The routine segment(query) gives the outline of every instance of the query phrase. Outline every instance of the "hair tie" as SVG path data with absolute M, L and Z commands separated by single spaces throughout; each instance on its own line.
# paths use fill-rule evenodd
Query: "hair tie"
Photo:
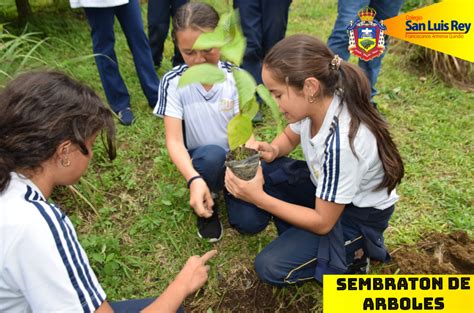
M 340 67 L 342 60 L 342 58 L 341 58 L 336 54 L 331 61 L 329 66 L 330 68 L 330 69 L 338 71 Z

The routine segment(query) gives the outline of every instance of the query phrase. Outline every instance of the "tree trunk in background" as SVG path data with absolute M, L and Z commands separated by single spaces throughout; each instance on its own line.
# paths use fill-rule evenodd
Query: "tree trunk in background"
M 32 12 L 31 7 L 29 3 L 29 0 L 15 0 L 16 6 L 17 8 L 18 18 L 20 22 L 20 23 L 24 24 L 26 21 L 29 15 L 31 15 Z

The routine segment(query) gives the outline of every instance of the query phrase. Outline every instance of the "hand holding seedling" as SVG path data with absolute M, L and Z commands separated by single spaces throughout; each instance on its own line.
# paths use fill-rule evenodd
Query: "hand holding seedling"
M 191 294 L 204 285 L 208 278 L 208 273 L 210 268 L 209 265 L 206 265 L 206 262 L 217 254 L 217 250 L 211 250 L 201 256 L 196 255 L 189 258 L 183 268 L 177 276 L 175 282 L 179 285 L 185 288 L 186 295 Z
M 198 216 L 207 218 L 211 217 L 213 212 L 212 208 L 214 204 L 211 193 L 204 179 L 196 179 L 190 186 L 190 205 Z
M 264 179 L 262 169 L 260 165 L 254 178 L 247 181 L 240 179 L 232 173 L 232 171 L 227 167 L 225 178 L 225 184 L 226 188 L 233 196 L 246 202 L 255 203 L 257 199 L 261 198 L 261 195 L 265 193 L 263 189 Z
M 277 146 L 269 144 L 270 143 L 257 141 L 253 143 L 251 148 L 255 149 L 256 150 L 260 153 L 261 159 L 268 163 L 272 162 L 273 161 L 278 157 L 279 153 L 279 149 Z

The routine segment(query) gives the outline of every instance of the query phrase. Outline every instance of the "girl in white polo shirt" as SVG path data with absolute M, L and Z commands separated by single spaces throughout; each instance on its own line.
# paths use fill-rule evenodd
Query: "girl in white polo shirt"
M 143 299 L 109 303 L 89 263 L 87 256 L 79 243 L 72 223 L 58 207 L 47 201 L 55 186 L 75 184 L 86 170 L 93 153 L 92 147 L 97 136 L 101 134 L 110 159 L 115 158 L 115 147 L 114 142 L 115 128 L 112 114 L 91 89 L 58 72 L 30 72 L 20 76 L 7 85 L 0 95 L 0 175 L 0 312 L 99 312 L 171 312 L 182 311 L 180 305 L 186 296 L 202 286 L 207 279 L 208 269 L 204 263 L 217 252 L 212 250 L 201 257 L 191 257 L 176 278 L 158 299 Z
M 262 155 L 263 167 L 254 179 L 248 182 L 241 181 L 228 170 L 225 181 L 227 189 L 235 196 L 247 202 L 243 207 L 252 207 L 273 216 L 280 236 L 259 253 L 255 261 L 256 270 L 261 279 L 271 284 L 282 286 L 312 279 L 322 280 L 322 275 L 328 273 L 367 272 L 367 257 L 385 261 L 390 258 L 384 246 L 383 234 L 398 198 L 395 189 L 403 177 L 404 169 L 400 155 L 389 133 L 386 121 L 370 103 L 370 87 L 366 77 L 360 69 L 336 56 L 319 39 L 305 35 L 296 35 L 286 38 L 273 47 L 265 59 L 262 74 L 265 85 L 272 93 L 285 117 L 290 124 L 271 144 L 260 142 L 255 145 Z M 302 147 L 305 161 L 297 161 L 284 157 L 294 150 L 299 143 Z
M 183 57 L 186 64 L 178 66 L 163 76 L 159 89 L 158 102 L 153 113 L 164 118 L 166 137 L 166 143 L 171 159 L 186 180 L 190 193 L 190 204 L 197 216 L 198 236 L 210 242 L 218 241 L 223 235 L 222 226 L 219 220 L 217 206 L 212 197 L 223 189 L 224 175 L 224 162 L 228 149 L 227 124 L 239 111 L 237 89 L 228 63 L 220 61 L 220 51 L 216 48 L 205 50 L 194 50 L 193 45 L 201 33 L 213 31 L 219 22 L 219 16 L 215 9 L 204 3 L 192 2 L 180 7 L 173 19 L 173 38 Z M 178 89 L 179 79 L 188 68 L 203 63 L 217 65 L 226 75 L 226 81 L 212 85 L 192 84 Z M 241 210 L 236 211 L 227 205 L 229 223 L 242 233 L 255 233 L 264 228 L 267 222 L 267 216 L 259 212 L 249 211 L 250 215 Z M 226 203 L 229 197 L 225 192 Z M 259 221 L 263 218 L 264 222 Z

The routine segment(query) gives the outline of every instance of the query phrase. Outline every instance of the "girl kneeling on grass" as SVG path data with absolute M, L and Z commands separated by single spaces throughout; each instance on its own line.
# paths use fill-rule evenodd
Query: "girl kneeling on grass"
M 271 284 L 282 286 L 315 278 L 322 283 L 322 275 L 327 273 L 366 272 L 369 258 L 385 261 L 390 257 L 384 246 L 383 232 L 386 228 L 398 197 L 395 191 L 403 176 L 404 170 L 400 155 L 389 133 L 386 121 L 370 103 L 370 87 L 367 79 L 360 69 L 336 56 L 319 39 L 305 35 L 296 35 L 284 39 L 274 46 L 265 58 L 262 74 L 264 82 L 276 100 L 281 111 L 290 124 L 272 143 L 258 142 L 254 145 L 260 152 L 264 161 L 256 177 L 248 182 L 239 180 L 229 169 L 226 173 L 225 183 L 228 190 L 236 197 L 246 201 L 245 210 L 260 210 L 273 217 L 280 235 L 259 253 L 255 261 L 255 268 L 261 279 Z M 306 162 L 284 157 L 301 144 Z
M 101 132 L 110 159 L 115 158 L 115 128 L 112 114 L 91 89 L 58 72 L 32 72 L 21 75 L 10 83 L 0 94 L 0 185 L 0 312 L 114 312 L 171 312 L 176 312 L 186 296 L 201 287 L 207 279 L 209 269 L 204 263 L 217 252 L 212 250 L 201 257 L 191 257 L 177 277 L 158 299 L 146 299 L 107 303 L 105 294 L 89 264 L 88 258 L 79 243 L 72 223 L 58 207 L 46 200 L 57 185 L 68 185 L 76 183 L 86 170 L 93 153 L 92 148 L 97 137 Z
M 219 241 L 224 231 L 218 217 L 218 209 L 213 197 L 223 189 L 225 168 L 224 163 L 228 149 L 227 125 L 234 116 L 239 113 L 237 89 L 230 68 L 230 64 L 220 61 L 220 50 L 215 48 L 207 50 L 194 50 L 193 46 L 201 33 L 213 31 L 219 22 L 218 13 L 210 6 L 204 3 L 188 3 L 179 8 L 173 19 L 173 38 L 183 57 L 186 64 L 176 67 L 165 75 L 160 83 L 158 101 L 153 113 L 164 118 L 166 137 L 166 145 L 173 162 L 184 177 L 190 190 L 190 204 L 197 216 L 198 236 L 211 242 Z M 226 81 L 212 85 L 204 85 L 197 83 L 178 88 L 179 79 L 188 68 L 203 63 L 215 64 L 226 74 Z M 249 224 L 256 224 L 258 220 L 246 215 L 242 210 L 233 211 L 228 205 L 229 222 L 241 232 L 256 232 L 264 228 L 253 227 Z M 225 192 L 224 198 L 228 203 L 228 196 Z

